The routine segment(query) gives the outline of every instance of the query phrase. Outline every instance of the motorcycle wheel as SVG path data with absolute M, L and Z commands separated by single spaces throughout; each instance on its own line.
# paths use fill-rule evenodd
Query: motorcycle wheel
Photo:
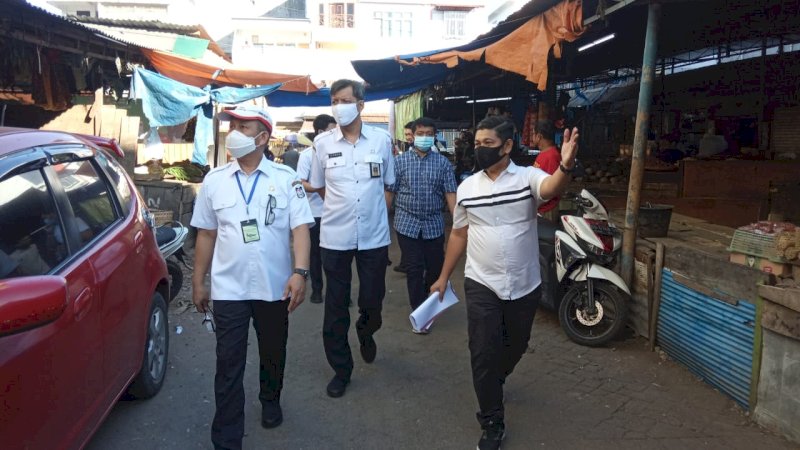
M 624 326 L 627 318 L 627 296 L 616 288 L 613 284 L 596 279 L 593 283 L 594 299 L 598 313 L 592 316 L 588 315 L 582 307 L 588 294 L 585 282 L 573 285 L 565 295 L 559 307 L 559 321 L 562 328 L 571 340 L 581 345 L 593 347 L 603 346 L 617 336 Z
M 177 296 L 181 289 L 183 280 L 183 275 L 181 267 L 175 262 L 168 259 L 166 263 L 170 280 L 170 287 L 169 298 L 168 302 L 170 302 Z

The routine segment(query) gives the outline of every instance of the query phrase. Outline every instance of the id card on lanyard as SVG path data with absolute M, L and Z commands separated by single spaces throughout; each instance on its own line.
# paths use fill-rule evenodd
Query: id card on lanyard
M 245 202 L 248 218 L 249 219 L 241 222 L 241 227 L 244 243 L 256 242 L 260 240 L 260 236 L 257 221 L 250 217 L 249 204 L 252 199 L 260 177 L 261 172 L 257 171 L 255 180 L 248 196 L 245 196 L 244 190 L 241 183 L 238 172 L 235 174 L 237 183 L 241 194 Z

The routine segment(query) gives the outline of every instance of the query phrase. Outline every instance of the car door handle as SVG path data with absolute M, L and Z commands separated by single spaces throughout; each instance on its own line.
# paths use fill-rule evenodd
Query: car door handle
M 80 321 L 88 313 L 91 308 L 93 296 L 91 289 L 87 287 L 83 289 L 74 302 L 74 306 L 75 320 Z
M 140 230 L 138 231 L 137 231 L 134 237 L 134 245 L 136 248 L 136 253 L 138 254 L 142 252 L 143 246 L 142 244 L 144 235 L 142 231 Z

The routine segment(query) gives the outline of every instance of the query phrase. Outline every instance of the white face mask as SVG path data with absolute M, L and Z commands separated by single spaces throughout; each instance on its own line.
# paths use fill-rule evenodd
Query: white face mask
M 341 126 L 347 126 L 353 122 L 359 115 L 357 103 L 350 103 L 348 104 L 338 104 L 333 106 L 332 109 L 333 115 L 337 122 Z
M 233 158 L 240 158 L 252 152 L 256 149 L 256 137 L 250 137 L 237 130 L 229 132 L 226 138 L 226 147 Z

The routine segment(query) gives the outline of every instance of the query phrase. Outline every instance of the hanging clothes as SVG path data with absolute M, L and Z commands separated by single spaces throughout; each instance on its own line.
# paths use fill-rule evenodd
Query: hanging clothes
M 533 136 L 534 134 L 536 121 L 538 120 L 538 106 L 529 105 L 527 110 L 525 116 L 522 135 L 522 144 L 528 147 L 530 147 L 533 141 Z
M 394 104 L 394 109 L 395 123 L 393 139 L 404 141 L 404 126 L 409 122 L 420 118 L 424 115 L 423 106 L 423 93 L 419 91 L 405 97 Z
M 241 88 L 229 87 L 213 88 L 209 85 L 201 89 L 181 83 L 154 72 L 136 67 L 131 84 L 131 98 L 142 100 L 143 111 L 151 126 L 150 132 L 157 134 L 153 127 L 180 125 L 193 117 L 197 118 L 195 130 L 192 162 L 206 166 L 208 148 L 213 142 L 213 102 L 220 103 L 234 104 L 265 96 L 281 87 L 281 83 L 250 88 Z

